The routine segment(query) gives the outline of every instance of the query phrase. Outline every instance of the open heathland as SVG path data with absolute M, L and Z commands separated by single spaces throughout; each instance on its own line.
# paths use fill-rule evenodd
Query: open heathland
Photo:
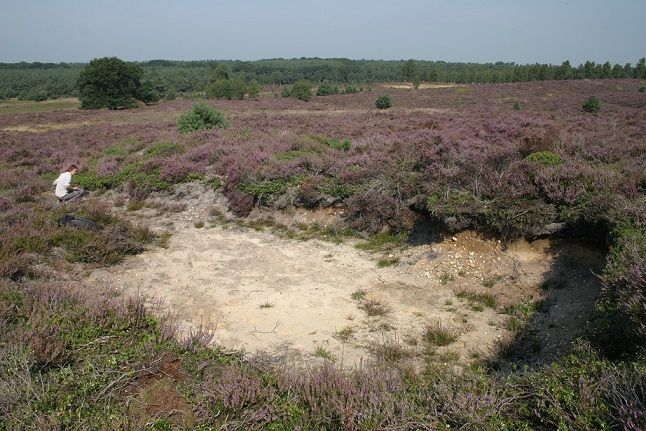
M 280 97 L 281 87 L 265 87 L 255 100 L 173 100 L 126 111 L 76 110 L 72 102 L 4 102 L 0 123 L 0 429 L 109 429 L 510 429 L 644 429 L 644 386 L 646 223 L 646 99 L 636 78 L 502 84 L 437 86 L 375 85 L 355 93 L 314 96 L 308 101 Z M 59 204 L 50 183 L 72 162 L 82 167 L 73 182 L 92 192 L 81 204 Z M 103 225 L 99 231 L 57 226 L 57 219 L 70 212 Z M 218 120 L 211 129 L 177 128 L 190 111 Z M 374 101 L 387 93 L 392 107 L 378 110 Z M 596 100 L 593 112 L 583 107 L 592 96 Z

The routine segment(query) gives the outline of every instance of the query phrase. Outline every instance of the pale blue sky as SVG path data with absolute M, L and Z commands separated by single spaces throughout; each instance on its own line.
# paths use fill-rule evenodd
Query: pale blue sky
M 185 60 L 212 59 L 239 59 L 248 60 L 282 57 L 336 57 L 382 59 L 417 59 L 476 62 L 513 61 L 519 63 L 559 63 L 567 59 L 577 64 L 586 60 L 634 63 L 646 53 L 646 0 L 401 0 L 397 1 L 363 0 L 290 1 L 230 0 L 190 0 L 180 1 L 158 0 L 0 0 L 0 62 L 33 61 L 66 62 L 85 62 L 95 57 L 116 56 L 126 60 L 168 59 Z

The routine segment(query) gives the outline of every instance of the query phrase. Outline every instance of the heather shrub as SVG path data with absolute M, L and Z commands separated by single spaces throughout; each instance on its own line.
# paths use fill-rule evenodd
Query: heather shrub
M 598 305 L 601 315 L 597 323 L 600 338 L 597 339 L 601 347 L 614 356 L 624 353 L 631 353 L 646 345 L 646 299 L 644 289 L 646 285 L 646 228 L 632 224 L 617 227 L 613 232 L 613 243 L 608 255 L 608 259 L 603 278 L 604 286 L 602 298 Z
M 180 118 L 178 124 L 178 130 L 182 133 L 188 133 L 203 129 L 211 129 L 215 127 L 222 128 L 228 128 L 228 122 L 222 113 L 216 109 L 205 104 L 194 104 L 190 111 L 184 113 Z
M 390 96 L 386 94 L 380 96 L 376 99 L 375 104 L 376 108 L 382 110 L 390 108 L 392 105 L 392 100 Z
M 136 229 L 127 224 L 121 223 L 106 226 L 103 230 L 98 232 L 69 227 L 63 227 L 51 238 L 52 245 L 62 246 L 67 251 L 67 259 L 73 262 L 96 263 L 106 265 L 118 263 L 127 255 L 136 254 L 142 252 L 146 243 L 153 239 L 151 235 L 142 236 Z
M 351 227 L 359 231 L 369 233 L 376 233 L 386 229 L 391 229 L 396 231 L 400 231 L 408 229 L 412 226 L 416 217 L 414 213 L 385 187 L 369 187 L 352 195 L 347 201 L 346 219 L 349 223 Z
M 525 159 L 534 162 L 539 163 L 546 166 L 558 166 L 563 164 L 564 160 L 558 155 L 550 151 L 539 151 L 541 152 L 530 153 Z
M 583 111 L 590 113 L 597 113 L 600 109 L 600 100 L 595 96 L 590 96 L 585 102 L 582 107 Z

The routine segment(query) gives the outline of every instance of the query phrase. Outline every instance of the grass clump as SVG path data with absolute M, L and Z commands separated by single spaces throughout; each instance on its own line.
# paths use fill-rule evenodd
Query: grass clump
M 449 345 L 457 340 L 460 335 L 460 331 L 455 328 L 444 326 L 439 319 L 431 323 L 426 325 L 421 338 L 430 345 L 440 347 Z
M 312 355 L 319 358 L 323 359 L 327 361 L 334 361 L 335 359 L 333 353 L 329 350 L 322 346 L 318 346 L 315 350 Z
M 398 263 L 400 259 L 398 258 L 385 258 L 381 259 L 377 262 L 377 266 L 380 268 L 384 268 L 396 265 Z
M 189 133 L 204 129 L 223 128 L 227 128 L 229 124 L 224 115 L 215 108 L 203 103 L 199 103 L 192 106 L 191 110 L 182 114 L 178 122 L 178 129 L 180 133 Z
M 351 297 L 353 300 L 360 301 L 365 299 L 367 294 L 367 291 L 364 289 L 358 288 L 360 289 L 355 290 L 351 295 Z
M 462 290 L 455 295 L 460 299 L 466 300 L 474 305 L 479 305 L 494 309 L 498 306 L 498 301 L 494 295 L 488 293 L 478 292 L 473 292 Z
M 348 343 L 348 342 L 354 338 L 355 331 L 353 327 L 351 326 L 345 326 L 345 327 L 337 331 L 333 334 L 333 337 L 340 342 L 344 344 Z
M 390 305 L 380 300 L 374 299 L 368 299 L 359 304 L 358 308 L 366 313 L 370 317 L 379 317 L 388 315 L 391 311 Z
M 402 247 L 406 244 L 409 238 L 409 234 L 404 232 L 400 233 L 383 232 L 372 236 L 365 242 L 359 243 L 354 246 L 358 249 L 366 251 L 372 251 L 387 250 Z

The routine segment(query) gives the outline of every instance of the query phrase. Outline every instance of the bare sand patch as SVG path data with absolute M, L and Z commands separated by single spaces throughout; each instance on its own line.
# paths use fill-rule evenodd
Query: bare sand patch
M 529 361 L 541 361 L 551 356 L 582 331 L 599 289 L 598 282 L 590 271 L 565 265 L 559 260 L 574 254 L 569 248 L 560 250 L 551 240 L 521 241 L 506 245 L 468 231 L 441 239 L 430 239 L 419 233 L 402 249 L 370 254 L 353 247 L 353 240 L 341 244 L 280 238 L 269 231 L 258 231 L 233 224 L 199 228 L 213 206 L 224 208 L 224 198 L 213 191 L 202 192 L 189 184 L 179 188 L 176 198 L 187 204 L 185 212 L 173 214 L 146 209 L 130 214 L 151 226 L 174 229 L 168 248 L 153 248 L 116 266 L 95 270 L 86 281 L 112 284 L 127 294 L 140 294 L 161 301 L 167 309 L 177 314 L 183 329 L 212 324 L 215 344 L 231 350 L 243 349 L 249 354 L 264 353 L 302 363 L 321 358 L 332 359 L 346 366 L 356 366 L 384 350 L 402 355 L 410 354 L 416 362 L 441 361 L 464 363 L 496 355 L 501 342 L 515 331 L 507 325 L 512 316 L 504 310 L 520 304 L 529 311 L 540 298 L 547 300 L 529 323 L 529 331 L 536 336 Z M 273 220 L 332 223 L 338 213 L 332 209 L 313 213 L 303 210 L 288 212 Z M 425 339 L 426 328 L 437 323 L 459 334 L 450 344 L 428 348 Z M 393 266 L 378 268 L 377 260 L 387 258 L 396 262 Z M 557 286 L 540 289 L 541 283 L 551 277 Z M 589 262 L 586 254 L 580 259 Z
M 450 88 L 457 87 L 462 85 L 446 83 L 436 84 L 421 83 L 418 87 L 418 89 L 429 89 Z M 413 89 L 414 85 L 410 83 L 397 83 L 395 84 L 384 84 L 384 87 L 396 89 Z

